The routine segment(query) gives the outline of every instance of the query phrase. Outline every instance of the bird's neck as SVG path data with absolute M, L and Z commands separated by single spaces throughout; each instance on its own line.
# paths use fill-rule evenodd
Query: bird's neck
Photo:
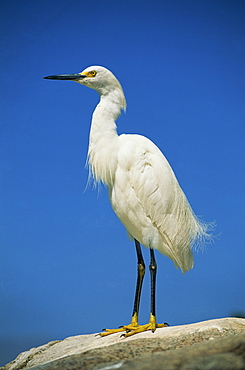
M 95 110 L 92 117 L 92 121 L 90 133 L 89 148 L 88 152 L 89 162 L 93 175 L 96 181 L 102 181 L 108 186 L 112 186 L 117 163 L 117 140 L 118 136 L 117 131 L 117 127 L 115 122 L 124 107 L 119 101 L 117 94 L 109 93 L 109 94 L 101 96 L 100 101 Z

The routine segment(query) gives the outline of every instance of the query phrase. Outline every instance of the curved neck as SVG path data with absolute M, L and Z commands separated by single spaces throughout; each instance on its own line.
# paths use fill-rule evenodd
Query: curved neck
M 92 117 L 92 121 L 90 133 L 89 148 L 88 153 L 89 159 L 89 163 L 91 167 L 92 173 L 96 181 L 102 181 L 108 186 L 113 183 L 117 160 L 117 148 L 114 141 L 118 138 L 117 127 L 115 121 L 120 114 L 123 107 L 118 103 L 117 94 L 113 94 L 113 91 L 106 95 L 102 95 L 99 103 L 95 109 Z

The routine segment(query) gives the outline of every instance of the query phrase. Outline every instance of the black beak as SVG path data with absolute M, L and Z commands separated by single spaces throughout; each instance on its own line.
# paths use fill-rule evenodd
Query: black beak
M 61 80 L 68 80 L 77 81 L 85 78 L 86 77 L 88 76 L 84 75 L 78 73 L 76 74 L 69 74 L 53 75 L 44 77 L 44 79 Z

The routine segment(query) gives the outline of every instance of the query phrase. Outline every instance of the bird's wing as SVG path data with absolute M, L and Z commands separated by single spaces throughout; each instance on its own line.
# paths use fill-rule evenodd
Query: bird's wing
M 122 149 L 120 157 L 123 161 L 125 180 L 124 188 L 128 198 L 124 200 L 127 205 L 126 209 L 133 214 L 135 211 L 135 217 L 138 228 L 143 229 L 141 242 L 148 247 L 152 246 L 172 259 L 176 265 L 181 267 L 183 271 L 190 269 L 193 264 L 193 259 L 190 247 L 191 235 L 191 229 L 196 221 L 186 198 L 168 162 L 159 149 L 148 139 L 142 136 L 136 135 L 124 135 Z M 160 238 L 154 238 L 153 231 L 157 229 Z M 150 227 L 144 226 L 147 224 L 152 226 Z M 125 225 L 130 232 L 128 225 Z

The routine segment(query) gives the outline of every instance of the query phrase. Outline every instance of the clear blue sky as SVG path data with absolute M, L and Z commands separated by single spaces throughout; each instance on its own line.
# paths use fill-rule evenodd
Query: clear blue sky
M 150 138 L 159 146 L 171 164 L 196 214 L 206 221 L 217 221 L 215 243 L 195 254 L 195 268 L 183 276 L 169 259 L 157 253 L 158 268 L 157 287 L 157 321 L 175 325 L 228 316 L 237 311 L 243 311 L 245 300 L 241 287 L 244 282 L 244 143 L 244 68 L 245 62 L 244 35 L 244 1 L 229 0 L 113 1 L 46 1 L 12 1 L 3 0 L 0 5 L 1 57 L 1 114 L 0 123 L 1 207 L 0 310 L 0 366 L 11 360 L 20 352 L 52 340 L 62 339 L 68 336 L 98 332 L 105 327 L 115 327 L 129 323 L 132 309 L 136 275 L 136 262 L 134 245 L 127 237 L 125 230 L 111 209 L 104 186 L 99 192 L 91 186 L 85 191 L 88 175 L 85 167 L 91 116 L 98 99 L 97 92 L 71 82 L 42 80 L 44 75 L 79 72 L 89 65 L 102 65 L 113 71 L 123 86 L 128 104 L 127 113 L 118 120 L 118 133 L 140 133 Z M 140 310 L 140 323 L 147 323 L 149 312 L 149 277 L 147 271 Z M 149 263 L 148 251 L 144 250 L 145 262 Z

